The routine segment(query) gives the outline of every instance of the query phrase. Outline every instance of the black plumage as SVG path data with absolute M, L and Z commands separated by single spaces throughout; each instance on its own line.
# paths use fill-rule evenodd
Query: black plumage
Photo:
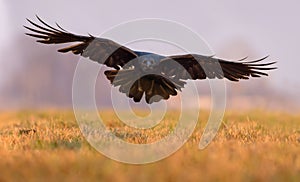
M 32 32 L 25 34 L 37 38 L 37 42 L 45 44 L 53 44 L 74 43 L 57 51 L 63 53 L 70 52 L 88 58 L 93 61 L 103 64 L 114 69 L 105 71 L 104 73 L 113 86 L 119 86 L 120 92 L 124 93 L 136 102 L 140 101 L 144 95 L 147 103 L 157 102 L 163 99 L 169 99 L 170 95 L 175 96 L 179 90 L 184 87 L 185 81 L 189 79 L 195 80 L 200 79 L 212 79 L 216 78 L 221 79 L 225 78 L 231 81 L 238 81 L 241 79 L 248 79 L 251 77 L 259 77 L 268 75 L 265 71 L 277 68 L 271 66 L 276 62 L 260 63 L 268 57 L 248 62 L 244 59 L 237 61 L 228 61 L 212 57 L 195 54 L 191 54 L 168 56 L 164 56 L 148 52 L 134 51 L 111 40 L 102 38 L 98 38 L 91 35 L 83 36 L 73 34 L 63 29 L 57 24 L 57 28 L 52 27 L 36 16 L 42 25 L 36 23 L 28 19 L 26 20 L 36 28 L 25 26 L 24 27 Z

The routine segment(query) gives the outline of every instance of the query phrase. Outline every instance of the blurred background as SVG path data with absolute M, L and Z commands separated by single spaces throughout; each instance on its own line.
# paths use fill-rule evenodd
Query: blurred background
M 1 23 L 0 36 L 0 109 L 63 108 L 72 108 L 72 80 L 79 57 L 69 54 L 64 55 L 56 52 L 60 46 L 50 46 L 38 44 L 31 38 L 24 35 L 26 31 L 22 25 L 29 25 L 25 18 L 34 19 L 36 14 L 53 26 L 56 21 L 64 28 L 74 33 L 99 35 L 111 27 L 124 22 L 140 18 L 162 18 L 182 23 L 196 32 L 208 42 L 217 57 L 233 60 L 237 60 L 246 56 L 251 60 L 270 55 L 267 61 L 277 61 L 278 70 L 269 72 L 271 76 L 260 79 L 251 79 L 251 81 L 243 81 L 238 84 L 227 82 L 227 108 L 234 109 L 251 109 L 255 108 L 273 110 L 298 111 L 300 104 L 300 77 L 298 76 L 300 63 L 298 59 L 300 35 L 299 10 L 300 2 L 295 0 L 284 1 L 258 0 L 243 2 L 237 0 L 219 1 L 215 0 L 207 1 L 184 1 L 174 0 L 170 2 L 155 0 L 142 2 L 137 0 L 127 1 L 101 1 L 97 0 L 83 1 L 60 1 L 56 0 L 46 1 L 29 0 L 25 1 L 7 0 L 0 0 L 0 19 Z M 172 46 L 159 45 L 154 47 L 149 44 L 140 44 L 128 47 L 157 52 L 167 55 L 176 53 L 177 49 Z M 199 89 L 200 101 L 203 107 L 210 107 L 210 94 L 209 85 L 204 81 L 196 81 Z M 102 92 L 109 91 L 110 84 L 100 73 L 96 89 Z M 105 106 L 110 106 L 110 98 L 100 95 L 96 98 Z

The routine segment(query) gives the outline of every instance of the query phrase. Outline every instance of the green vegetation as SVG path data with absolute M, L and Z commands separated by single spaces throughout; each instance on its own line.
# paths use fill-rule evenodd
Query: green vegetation
M 132 165 L 120 163 L 107 158 L 95 150 L 87 143 L 82 135 L 72 112 L 68 111 L 48 111 L 42 112 L 24 111 L 22 112 L 5 112 L 0 114 L 0 155 L 1 159 L 0 166 L 0 181 L 60 181 L 64 180 L 75 181 L 98 181 L 106 180 L 129 181 L 137 180 L 160 181 L 190 181 L 194 180 L 209 181 L 300 181 L 300 115 L 290 114 L 278 112 L 268 113 L 261 111 L 255 111 L 240 113 L 232 111 L 227 112 L 222 125 L 217 136 L 211 144 L 204 150 L 198 150 L 198 144 L 208 117 L 208 112 L 201 112 L 196 130 L 183 148 L 164 160 L 146 165 Z M 176 123 L 176 113 L 168 115 L 162 124 L 152 129 L 138 130 L 125 126 L 119 122 L 115 115 L 108 111 L 100 114 L 110 119 L 106 122 L 107 127 L 122 139 L 134 143 L 149 143 L 160 139 L 167 135 Z

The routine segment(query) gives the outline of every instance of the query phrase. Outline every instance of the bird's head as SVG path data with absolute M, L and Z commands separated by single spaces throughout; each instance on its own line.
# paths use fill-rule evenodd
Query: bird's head
M 157 55 L 153 54 L 150 54 L 146 55 L 139 57 L 138 61 L 142 70 L 146 72 L 149 71 L 153 71 L 159 64 L 160 59 Z

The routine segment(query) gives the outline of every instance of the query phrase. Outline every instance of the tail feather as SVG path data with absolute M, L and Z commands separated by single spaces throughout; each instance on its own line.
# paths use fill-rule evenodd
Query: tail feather
M 184 86 L 185 82 L 173 83 L 175 82 L 161 76 L 153 75 L 147 75 L 137 79 L 136 77 L 137 75 L 136 71 L 132 70 L 108 70 L 104 72 L 108 80 L 110 80 L 111 84 L 115 86 L 120 86 L 119 91 L 126 94 L 128 97 L 133 98 L 134 102 L 139 102 L 142 98 L 145 93 L 145 99 L 147 103 L 158 102 L 163 99 L 169 99 L 170 95 L 174 96 L 178 94 L 176 90 L 178 90 Z

